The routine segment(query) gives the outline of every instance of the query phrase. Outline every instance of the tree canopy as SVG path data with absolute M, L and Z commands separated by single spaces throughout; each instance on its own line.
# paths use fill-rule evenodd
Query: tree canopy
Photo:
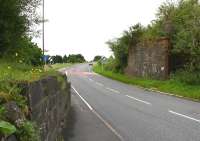
M 86 61 L 83 55 L 79 54 L 70 54 L 69 56 L 65 55 L 63 57 L 59 55 L 49 57 L 51 58 L 51 63 L 55 64 L 56 63 L 82 63 Z
M 39 17 L 37 14 L 36 9 L 39 4 L 40 4 L 40 0 L 0 0 L 0 58 L 4 57 L 12 59 L 15 54 L 19 54 L 19 56 L 21 56 L 20 60 L 26 60 L 25 63 L 33 63 L 35 66 L 36 62 L 42 58 L 36 58 L 41 56 L 41 51 L 42 50 L 38 49 L 37 45 L 31 42 L 31 37 L 32 39 L 33 34 L 37 33 L 37 32 L 33 30 L 34 25 L 39 23 Z M 34 58 L 38 59 L 33 61 Z
M 94 57 L 93 61 L 96 62 L 100 60 L 103 56 L 98 55 Z
M 107 43 L 112 51 L 113 51 L 115 58 L 115 67 L 116 71 L 124 72 L 123 71 L 123 69 L 127 66 L 128 56 L 128 51 L 130 46 L 135 45 L 141 40 L 141 36 L 143 35 L 144 28 L 141 24 L 137 24 L 129 28 L 129 30 L 123 32 L 122 36 L 118 38 L 107 42 Z
M 156 19 L 151 22 L 146 28 L 139 24 L 137 24 L 129 28 L 129 30 L 125 31 L 122 36 L 116 39 L 107 42 L 109 46 L 113 52 L 116 59 L 117 65 L 117 69 L 121 69 L 125 68 L 127 64 L 128 48 L 135 45 L 139 42 L 146 40 L 152 39 L 156 39 L 162 37 L 169 37 L 171 41 L 172 47 L 171 54 L 175 56 L 173 61 L 176 61 L 177 56 L 182 56 L 181 60 L 184 60 L 182 66 L 185 66 L 192 71 L 199 71 L 200 69 L 200 29 L 200 21 L 199 23 L 200 15 L 200 5 L 198 0 L 179 0 L 175 2 L 169 1 L 164 3 L 160 6 L 156 15 Z

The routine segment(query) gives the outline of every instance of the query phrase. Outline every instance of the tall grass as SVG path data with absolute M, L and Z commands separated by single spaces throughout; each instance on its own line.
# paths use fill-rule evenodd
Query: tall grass
M 19 64 L 10 62 L 6 62 L 0 61 L 0 81 L 28 81 L 38 79 L 44 72 L 42 68 L 43 67 L 34 67 L 27 65 L 23 64 Z
M 58 76 L 57 70 L 61 68 L 70 66 L 72 64 L 57 64 L 53 65 L 45 70 L 44 69 L 42 66 L 38 67 L 34 67 L 26 64 L 9 62 L 8 61 L 0 60 L 0 92 L 8 93 L 12 93 L 11 90 L 14 92 L 15 90 L 13 85 L 10 85 L 10 83 L 23 82 L 29 82 L 37 80 L 48 75 Z M 18 91 L 16 92 L 17 94 L 18 92 Z
M 59 63 L 52 65 L 52 69 L 57 70 L 63 68 L 69 67 L 73 64 L 67 63 Z

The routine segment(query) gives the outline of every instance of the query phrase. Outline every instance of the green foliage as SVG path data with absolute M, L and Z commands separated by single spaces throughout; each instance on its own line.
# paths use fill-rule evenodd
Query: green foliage
M 140 40 L 143 34 L 144 28 L 139 24 L 133 25 L 135 26 L 130 27 L 128 31 L 124 31 L 122 36 L 121 37 L 111 41 L 109 41 L 106 43 L 110 46 L 108 47 L 113 51 L 115 58 L 115 70 L 120 71 L 118 72 L 123 72 L 124 69 L 127 65 L 128 57 L 128 53 L 129 47 L 135 46 Z
M 102 57 L 103 56 L 98 55 L 94 57 L 93 61 L 95 62 L 99 61 Z
M 63 63 L 67 63 L 68 62 L 68 58 L 65 54 L 63 58 Z
M 27 102 L 26 98 L 19 94 L 21 91 L 21 90 L 17 85 L 10 82 L 4 81 L 0 84 L 0 104 L 7 103 L 5 102 L 11 101 L 15 101 L 20 108 L 25 109 L 27 104 Z
M 63 59 L 62 56 L 58 55 L 54 56 L 51 56 L 52 62 L 54 64 L 59 63 L 63 63 Z
M 5 111 L 6 113 L 5 107 L 0 105 L 0 119 L 4 119 L 5 117 Z
M 4 135 L 8 136 L 16 132 L 17 131 L 16 127 L 8 122 L 4 121 L 0 121 L 0 133 L 2 133 Z
M 0 0 L 0 58 L 4 58 L 17 62 L 23 62 L 28 64 L 37 65 L 41 65 L 41 51 L 37 46 L 37 45 L 32 43 L 30 37 L 33 32 L 32 30 L 32 26 L 38 22 L 38 15 L 37 17 L 36 9 L 40 2 L 40 0 Z M 20 55 L 16 58 L 14 57 L 17 52 Z
M 4 60 L 0 60 L 0 80 L 1 82 L 8 81 L 6 82 L 19 81 L 31 81 L 36 80 L 44 73 L 45 73 L 42 67 L 33 67 L 33 66 L 21 63 L 9 62 L 7 60 L 6 64 Z M 0 83 L 0 84 L 4 84 L 2 83 Z
M 172 75 L 172 79 L 174 79 L 183 83 L 191 85 L 199 85 L 200 83 L 200 73 L 198 72 L 194 72 L 182 70 L 177 71 L 175 74 Z
M 171 2 L 163 3 L 165 4 L 161 5 L 158 12 L 156 21 L 161 21 L 163 25 L 164 26 L 168 26 L 168 30 L 165 29 L 165 31 L 170 38 L 172 43 L 172 52 L 176 57 L 180 54 L 184 55 L 186 61 L 183 65 L 187 67 L 185 70 L 192 71 L 200 71 L 200 59 L 199 54 L 200 56 L 200 24 L 199 20 L 200 18 L 200 5 L 198 1 L 199 0 L 179 0 L 179 1 L 175 3 Z M 160 30 L 162 30 L 161 27 Z
M 22 81 L 33 81 L 38 79 L 42 77 L 50 76 L 56 76 L 59 81 L 62 85 L 62 88 L 66 87 L 63 82 L 64 77 L 63 79 L 55 70 L 59 68 L 66 67 L 70 65 L 71 64 L 56 64 L 51 68 L 46 71 L 39 67 L 34 67 L 26 64 L 16 63 L 7 62 L 6 64 L 4 60 L 1 60 L 0 71 L 0 119 L 3 120 L 7 120 L 5 117 L 6 113 L 5 109 L 2 105 L 9 101 L 15 101 L 21 110 L 23 114 L 27 114 L 28 110 L 27 109 L 27 101 L 25 97 L 21 95 L 20 96 L 21 90 L 17 84 Z M 26 120 L 24 121 L 23 121 L 19 124 L 15 125 L 17 129 L 16 128 L 16 132 L 11 132 L 16 134 L 18 140 L 25 141 L 39 141 L 39 135 L 38 131 L 39 131 L 35 124 L 27 120 Z M 3 131 L 3 128 L 1 132 L 1 126 L 0 128 L 1 134 L 7 134 L 7 126 Z M 6 73 L 6 75 L 3 74 Z
M 26 121 L 22 123 L 22 124 L 17 131 L 17 133 L 16 133 L 19 140 L 22 141 L 37 141 L 41 140 L 39 138 L 39 132 L 36 125 L 33 123 L 29 121 Z
M 114 58 L 112 57 L 114 56 L 110 56 L 106 61 L 104 64 L 100 64 L 98 65 L 103 65 L 103 69 L 115 72 L 118 72 L 118 70 L 116 70 L 116 63 Z
M 82 63 L 86 61 L 83 55 L 79 54 L 70 54 L 68 57 L 68 63 Z
M 58 70 L 62 68 L 70 67 L 72 64 L 68 63 L 60 63 L 62 64 L 58 63 L 56 64 L 54 64 L 50 66 L 52 67 L 47 70 L 49 71 L 53 69 L 54 70 Z
M 18 48 L 20 49 L 15 52 L 12 53 L 14 54 L 18 53 L 17 60 L 19 60 L 20 63 L 20 59 L 23 63 L 35 66 L 42 65 L 43 61 L 42 63 L 42 50 L 39 48 L 38 48 L 37 44 L 31 42 L 31 39 L 27 38 L 22 38 L 24 39 L 20 42 L 22 43 L 18 45 L 22 46 Z
M 174 36 L 174 41 L 173 39 L 174 46 L 174 50 L 173 48 L 174 53 L 179 53 L 186 54 L 184 55 L 188 58 L 189 62 L 187 62 L 187 69 L 189 69 L 189 71 L 200 71 L 200 56 L 199 58 L 200 52 L 200 21 L 199 23 L 200 15 L 200 5 L 197 0 L 190 0 L 188 1 L 181 1 L 176 11 L 176 16 L 173 20 L 173 22 L 176 27 L 176 33 Z
M 136 46 L 140 42 L 144 42 L 150 40 L 155 40 L 162 37 L 167 37 L 170 39 L 172 47 L 171 50 L 171 70 L 176 71 L 181 68 L 184 69 L 184 72 L 187 73 L 185 80 L 181 79 L 180 80 L 185 82 L 189 84 L 196 84 L 196 83 L 200 84 L 199 82 L 193 78 L 198 77 L 199 79 L 200 71 L 200 21 L 199 23 L 200 15 L 200 4 L 198 0 L 179 0 L 175 1 L 168 1 L 164 3 L 160 6 L 156 15 L 157 17 L 153 22 L 146 27 L 142 27 L 139 23 L 129 29 L 128 31 L 125 31 L 121 37 L 114 40 L 108 42 L 109 46 L 113 52 L 115 57 L 115 61 L 113 61 L 116 70 L 122 72 L 127 65 L 128 53 L 129 48 Z M 189 81 L 189 77 L 191 78 Z
M 86 61 L 83 55 L 79 54 L 71 54 L 68 56 L 64 55 L 64 57 L 60 56 L 61 55 L 51 56 L 51 62 L 52 64 L 61 63 L 82 63 Z
M 172 93 L 178 96 L 181 96 L 189 98 L 200 101 L 200 86 L 198 85 L 189 85 L 176 80 L 177 79 L 172 79 L 165 81 L 148 79 L 144 78 L 134 77 L 127 76 L 123 74 L 112 72 L 114 71 L 109 71 L 105 69 L 102 69 L 102 67 L 98 65 L 97 65 L 92 69 L 97 73 L 110 78 L 116 80 L 129 84 L 141 86 L 145 88 L 147 88 L 161 91 L 169 93 Z

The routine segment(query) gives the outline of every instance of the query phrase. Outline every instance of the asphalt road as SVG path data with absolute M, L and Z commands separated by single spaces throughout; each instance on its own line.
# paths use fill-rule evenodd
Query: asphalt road
M 64 141 L 120 141 L 116 135 L 108 128 L 106 126 L 85 104 L 75 92 L 76 91 L 71 90 L 71 108 L 67 121 L 66 127 L 63 131 Z
M 92 73 L 91 69 L 88 64 L 80 64 L 82 65 L 77 65 L 67 70 L 67 73 L 72 84 L 73 90 L 76 95 L 101 122 L 119 139 L 125 141 L 200 141 L 200 103 L 186 100 L 174 97 L 153 92 L 146 91 L 143 89 L 112 80 L 96 74 Z

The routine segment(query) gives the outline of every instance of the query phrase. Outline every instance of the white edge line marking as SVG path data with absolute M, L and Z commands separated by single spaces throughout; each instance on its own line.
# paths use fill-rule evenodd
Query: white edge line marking
M 146 101 L 141 100 L 131 96 L 127 95 L 126 96 L 128 97 L 135 100 L 143 103 L 148 105 L 152 105 L 152 104 Z
M 97 82 L 95 83 L 100 86 L 105 86 L 101 83 Z
M 176 115 L 189 119 L 200 123 L 200 120 L 190 117 L 189 116 L 178 113 L 171 110 L 169 110 L 170 113 Z
M 81 99 L 88 107 L 92 112 L 93 109 L 89 104 L 78 92 L 73 86 L 71 86 L 72 88 Z
M 119 91 L 109 88 L 105 88 L 111 91 L 117 93 L 121 93 Z
M 94 109 L 93 112 L 106 126 L 118 137 L 121 141 L 124 141 L 123 137 L 111 126 L 108 122 L 106 122 Z
M 71 86 L 72 88 L 81 99 L 88 107 L 103 123 L 118 137 L 121 141 L 124 141 L 123 137 L 107 122 L 93 109 L 90 105 L 78 92 L 73 86 Z

